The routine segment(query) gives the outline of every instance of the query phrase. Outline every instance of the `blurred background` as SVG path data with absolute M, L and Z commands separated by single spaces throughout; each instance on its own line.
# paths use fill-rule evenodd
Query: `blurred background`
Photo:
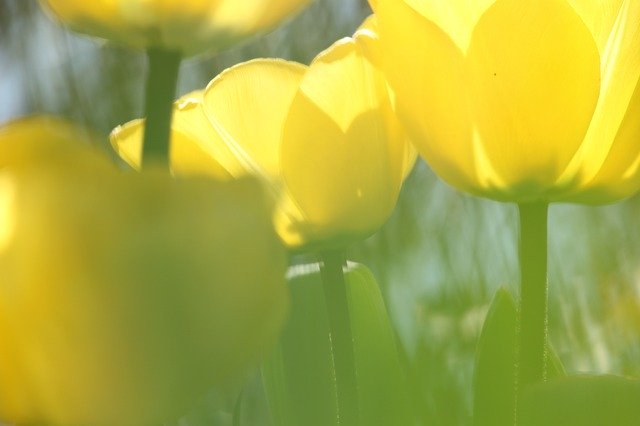
M 471 415 L 474 350 L 492 296 L 498 287 L 505 287 L 517 296 L 517 212 L 514 205 L 496 203 L 461 194 L 439 181 L 421 160 L 407 181 L 393 217 L 378 234 L 351 249 L 350 259 L 367 264 L 375 273 L 381 285 L 403 355 L 406 378 L 412 392 L 414 408 L 421 425 L 469 425 Z M 640 201 L 637 197 L 612 206 L 598 208 L 567 205 L 553 205 L 550 214 L 550 339 L 569 373 L 592 372 L 640 376 Z M 35 0 L 0 0 L 0 123 L 31 113 L 47 113 L 65 116 L 105 136 L 119 124 L 141 116 L 145 55 L 67 32 L 46 17 Z M 200 56 L 184 62 L 177 95 L 205 86 L 217 73 L 236 63 L 256 57 L 280 57 L 308 63 L 315 55 L 341 37 L 351 35 L 370 10 L 365 0 L 319 0 L 309 9 L 274 32 L 219 55 Z M 234 404 L 211 395 L 195 410 L 180 421 L 180 425 L 228 424 Z M 242 425 L 270 425 L 257 372 L 243 396 Z

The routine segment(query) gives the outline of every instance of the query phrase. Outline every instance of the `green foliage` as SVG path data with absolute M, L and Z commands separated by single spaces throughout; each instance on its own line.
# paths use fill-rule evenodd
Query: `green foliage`
M 276 351 L 263 366 L 263 378 L 273 417 L 276 426 L 337 426 L 335 375 L 332 360 L 328 320 L 319 269 L 313 265 L 293 269 L 289 279 L 292 295 L 292 312 Z M 360 410 L 361 425 L 376 426 L 412 425 L 412 419 L 394 336 L 379 288 L 371 272 L 365 266 L 350 264 L 345 270 L 345 276 L 353 339 Z
M 486 318 L 476 352 L 474 400 L 474 425 L 479 426 L 513 426 L 515 422 L 516 398 L 516 377 L 517 324 L 518 318 L 517 309 L 514 299 L 506 289 L 499 289 L 495 295 L 491 306 Z M 552 347 L 548 343 L 547 352 L 547 377 L 556 378 L 565 376 L 564 368 Z
M 561 378 L 544 383 L 533 385 L 525 390 L 521 402 L 521 426 L 633 426 L 638 425 L 640 418 L 640 381 L 613 376 L 589 376 L 585 375 Z

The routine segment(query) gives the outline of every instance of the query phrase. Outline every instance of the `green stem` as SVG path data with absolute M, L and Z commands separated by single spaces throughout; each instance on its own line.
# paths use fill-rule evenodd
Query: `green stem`
M 518 389 L 521 390 L 528 385 L 546 379 L 547 308 L 547 228 L 548 204 L 519 204 L 520 228 L 520 250 L 521 290 L 520 323 L 519 344 L 517 370 Z
M 353 345 L 350 317 L 347 296 L 347 290 L 343 271 L 344 259 L 340 252 L 327 252 L 322 255 L 323 263 L 321 271 L 329 322 L 337 392 L 338 416 L 338 424 L 342 426 L 357 426 L 359 422 L 359 408 Z
M 142 168 L 151 163 L 160 165 L 168 169 L 169 165 L 170 139 L 170 133 L 173 105 L 177 84 L 180 63 L 182 57 L 180 53 L 151 47 L 147 52 L 149 64 L 145 100 L 145 111 L 146 121 L 145 126 L 142 159 Z

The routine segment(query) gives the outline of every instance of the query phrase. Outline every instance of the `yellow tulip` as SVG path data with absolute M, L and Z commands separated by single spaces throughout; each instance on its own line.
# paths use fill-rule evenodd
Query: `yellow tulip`
M 208 168 L 210 174 L 219 175 L 221 169 L 236 178 L 248 174 L 260 176 L 272 189 L 278 203 L 274 221 L 281 238 L 291 247 L 338 245 L 367 236 L 378 229 L 393 211 L 402 182 L 414 163 L 415 154 L 393 113 L 386 81 L 377 66 L 379 56 L 373 39 L 375 35 L 365 26 L 352 37 L 341 40 L 322 53 L 308 66 L 280 60 L 260 59 L 232 67 L 213 80 L 204 91 L 192 93 L 177 101 L 174 111 L 172 165 L 174 173 L 201 173 Z M 135 166 L 139 163 L 143 122 L 136 121 L 114 130 L 111 142 L 122 158 Z M 202 158 L 195 162 L 196 154 Z
M 261 186 L 250 180 L 222 183 L 203 178 L 175 180 L 160 172 L 122 173 L 112 168 L 80 166 L 100 160 L 69 133 L 69 126 L 49 120 L 33 119 L 13 123 L 0 132 L 0 160 L 7 154 L 23 162 L 3 161 L 0 176 L 0 396 L 0 420 L 21 424 L 85 425 L 159 425 L 182 414 L 207 390 L 241 374 L 265 345 L 274 341 L 286 311 L 285 255 L 273 231 Z M 47 161 L 32 147 L 39 143 L 47 149 L 57 144 L 58 152 Z
M 465 0 L 369 0 L 376 14 L 385 73 L 396 94 L 398 115 L 421 154 L 443 179 L 459 189 L 494 199 L 521 202 L 575 201 L 591 203 L 606 203 L 631 195 L 640 187 L 640 4 L 635 0 L 484 0 L 472 2 Z
M 251 35 L 272 29 L 282 20 L 304 7 L 311 0 L 89 0 L 39 0 L 46 6 L 64 23 L 76 31 L 138 48 L 157 47 L 181 52 L 187 55 L 207 50 L 219 50 L 230 46 Z

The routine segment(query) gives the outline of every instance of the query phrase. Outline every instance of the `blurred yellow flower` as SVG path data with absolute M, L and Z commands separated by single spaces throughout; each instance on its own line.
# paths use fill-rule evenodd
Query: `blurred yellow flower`
M 285 254 L 273 230 L 261 186 L 251 179 L 222 184 L 205 178 L 174 179 L 160 172 L 121 173 L 80 143 L 68 125 L 48 119 L 26 119 L 0 130 L 0 327 L 0 420 L 21 424 L 94 425 L 159 425 L 184 413 L 207 390 L 237 376 L 258 357 L 257 352 L 276 338 L 286 310 Z M 55 144 L 58 152 L 46 161 L 34 148 L 38 143 L 52 153 Z M 98 167 L 81 166 L 99 163 Z
M 472 2 L 465 0 L 369 0 L 376 14 L 385 72 L 396 95 L 398 115 L 421 154 L 444 180 L 462 190 L 495 199 L 522 202 L 576 201 L 591 203 L 606 203 L 631 195 L 640 187 L 640 4 L 635 0 L 484 0 Z
M 204 91 L 191 93 L 175 103 L 171 160 L 174 173 L 207 173 L 237 178 L 249 174 L 261 176 L 271 187 L 278 203 L 274 222 L 282 239 L 291 247 L 314 245 L 340 245 L 375 232 L 390 215 L 395 205 L 402 183 L 415 161 L 415 153 L 394 115 L 386 82 L 377 66 L 379 56 L 372 32 L 364 26 L 353 37 L 341 40 L 322 53 L 308 66 L 280 60 L 263 59 L 247 62 L 228 69 L 212 81 Z M 112 143 L 122 158 L 134 166 L 139 165 L 143 122 L 139 120 L 117 128 L 112 135 Z
M 64 23 L 75 31 L 103 38 L 138 48 L 156 47 L 179 51 L 187 55 L 209 50 L 216 51 L 230 46 L 254 34 L 272 29 L 281 21 L 308 4 L 311 0 L 39 0 L 45 5 Z

